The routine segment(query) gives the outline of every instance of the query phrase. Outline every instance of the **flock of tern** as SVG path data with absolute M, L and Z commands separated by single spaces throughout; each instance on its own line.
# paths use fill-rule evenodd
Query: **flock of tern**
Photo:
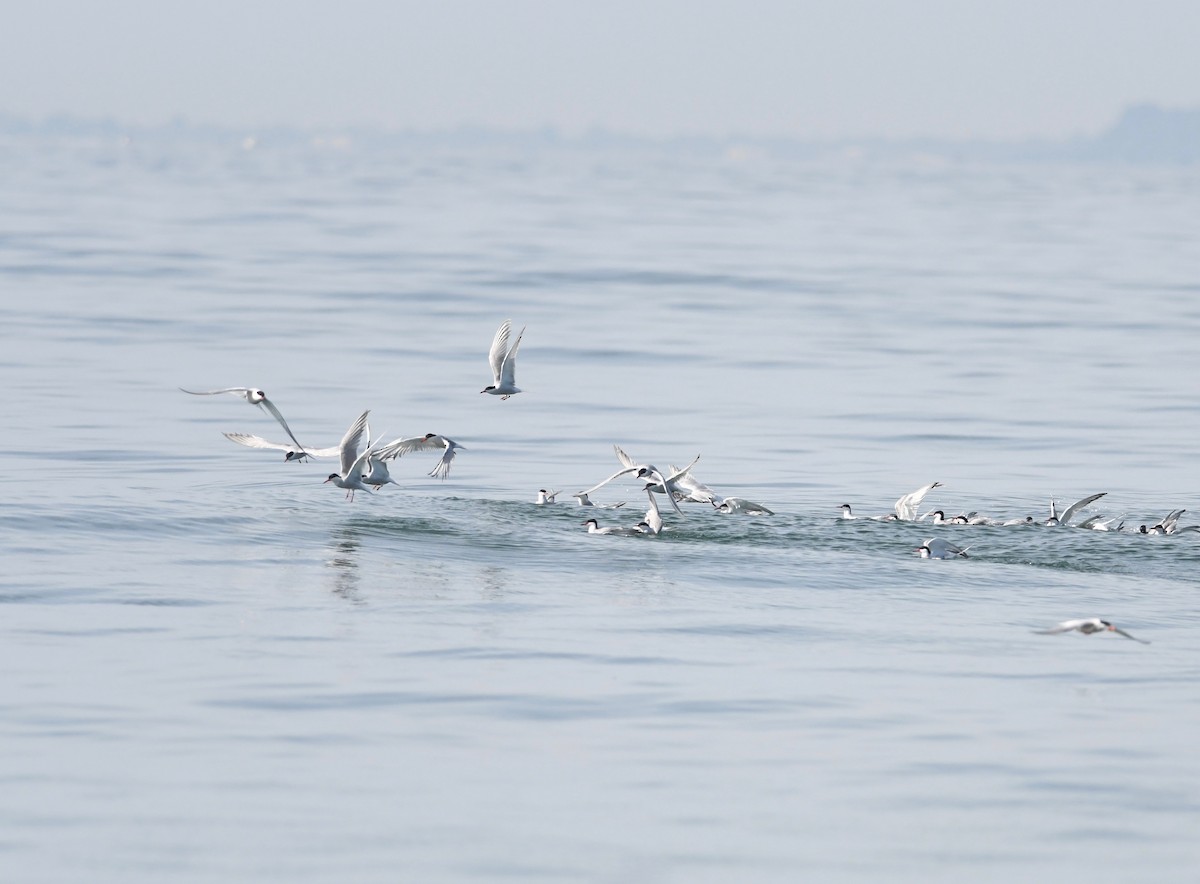
M 453 460 L 464 447 L 448 437 L 433 433 L 381 443 L 371 439 L 367 410 L 357 417 L 336 446 L 317 448 L 302 445 L 276 405 L 257 387 L 231 387 L 202 391 L 179 388 L 184 392 L 196 396 L 234 395 L 267 412 L 278 422 L 291 442 L 274 442 L 252 434 L 224 433 L 233 442 L 251 448 L 282 451 L 286 462 L 337 458 L 339 469 L 324 480 L 346 491 L 346 498 L 352 501 L 356 491 L 371 493 L 396 482 L 390 475 L 388 462 L 416 451 L 440 451 L 442 455 L 427 475 L 444 480 L 448 477 Z M 593 517 L 583 523 L 590 535 L 657 536 L 665 529 L 656 494 L 664 496 L 675 513 L 682 515 L 681 502 L 709 504 L 719 513 L 769 516 L 774 513 L 764 505 L 736 497 L 721 497 L 691 474 L 699 455 L 682 469 L 673 465 L 665 472 L 648 463 L 640 463 L 614 444 L 621 468 L 590 488 L 574 494 L 579 506 L 597 509 L 620 509 L 626 503 L 595 504 L 589 496 L 618 478 L 629 477 L 642 481 L 649 505 L 643 519 L 633 526 L 602 525 Z M 1178 527 L 1178 520 L 1186 510 L 1174 510 L 1154 525 L 1127 529 L 1122 517 L 1106 519 L 1096 515 L 1073 524 L 1082 511 L 1107 494 L 1102 492 L 1086 496 L 1059 513 L 1052 497 L 1049 517 L 1039 523 L 1033 517 L 994 519 L 972 512 L 949 517 L 939 508 L 918 516 L 917 512 L 927 495 L 942 484 L 935 481 L 897 499 L 892 513 L 863 517 L 854 514 L 850 504 L 841 504 L 841 520 L 868 519 L 877 521 L 922 522 L 929 518 L 931 525 L 1043 526 L 1166 535 L 1200 531 L 1200 526 Z M 506 319 L 495 333 L 488 357 L 493 382 L 480 391 L 506 399 L 522 391 L 516 385 L 516 358 L 525 328 L 510 347 L 511 321 Z M 1106 620 L 1091 618 L 1064 621 L 1038 634 L 1057 634 L 1074 631 L 1087 635 L 1107 630 L 1148 645 Z M 967 549 L 933 536 L 913 550 L 923 559 L 967 558 Z M 536 505 L 555 504 L 558 491 L 538 489 Z

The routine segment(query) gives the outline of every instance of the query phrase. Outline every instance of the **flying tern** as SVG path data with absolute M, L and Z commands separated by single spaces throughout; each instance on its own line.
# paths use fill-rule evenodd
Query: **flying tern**
M 327 448 L 315 449 L 307 448 L 301 449 L 292 444 L 274 442 L 255 435 L 225 432 L 223 436 L 238 444 L 251 448 L 284 451 L 286 462 L 298 462 L 308 458 L 336 458 L 339 454 L 339 447 L 335 446 Z
M 366 461 L 373 452 L 369 446 L 359 455 L 358 446 L 366 428 L 369 411 L 364 411 L 348 429 L 339 446 L 340 473 L 331 473 L 326 480 L 347 491 L 346 498 L 352 502 L 356 489 L 372 493 L 363 480 L 363 471 Z
M 674 481 L 675 493 L 677 499 L 681 502 L 712 503 L 718 499 L 718 495 L 709 487 L 700 481 L 688 470 L 680 470 L 676 465 L 670 465 L 671 474 L 680 477 Z
M 180 387 L 180 391 L 193 395 L 211 395 L 230 394 L 243 399 L 249 403 L 264 409 L 275 418 L 295 444 L 298 450 L 306 450 L 297 439 L 275 404 L 268 398 L 264 391 L 258 388 L 240 387 L 233 387 L 207 391 L 193 391 Z
M 1088 635 L 1099 632 L 1110 631 L 1144 644 L 1149 644 L 1149 641 L 1136 638 L 1108 621 L 1097 618 L 1089 618 L 1087 619 L 1077 619 L 1064 621 L 1048 629 L 1035 631 L 1036 634 L 1059 634 L 1071 631 L 1077 631 L 1083 634 Z
M 635 475 L 639 478 L 653 480 L 652 485 L 656 483 L 661 488 L 676 488 L 678 481 L 698 462 L 699 456 L 684 470 L 675 472 L 669 477 L 664 476 L 655 466 L 647 464 L 639 464 L 618 446 L 614 445 L 614 450 L 622 468 L 596 485 L 580 493 L 585 497 L 607 484 L 624 475 Z M 668 493 L 667 498 L 677 513 L 683 515 L 673 493 Z
M 442 456 L 427 475 L 444 480 L 447 478 L 452 463 L 458 450 L 467 450 L 458 443 L 446 437 L 432 433 L 428 433 L 423 436 L 397 439 L 378 448 L 374 456 L 384 460 L 393 459 L 414 451 L 443 450 Z
M 489 361 L 493 376 L 493 383 L 479 392 L 502 396 L 502 400 L 522 391 L 515 384 L 515 366 L 517 353 L 525 328 L 523 327 L 511 349 L 507 347 L 511 331 L 511 320 L 505 320 L 500 326 L 496 333 L 489 352 Z

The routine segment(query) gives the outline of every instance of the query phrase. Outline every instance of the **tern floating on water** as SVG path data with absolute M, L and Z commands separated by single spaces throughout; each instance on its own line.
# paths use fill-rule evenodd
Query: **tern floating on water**
M 921 545 L 913 550 L 919 553 L 921 558 L 946 559 L 958 557 L 967 558 L 967 548 L 961 548 L 941 538 L 930 538 Z
M 539 489 L 536 504 L 541 505 L 556 503 L 556 497 L 559 492 L 557 490 L 553 491 L 548 491 L 545 489 Z

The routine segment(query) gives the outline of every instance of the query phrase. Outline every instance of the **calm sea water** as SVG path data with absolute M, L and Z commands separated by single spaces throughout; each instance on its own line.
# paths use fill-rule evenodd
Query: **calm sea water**
M 787 162 L 753 155 L 675 156 L 666 151 L 389 149 L 16 138 L 0 143 L 0 307 L 4 410 L 0 512 L 0 877 L 10 882 L 255 881 L 1195 881 L 1200 865 L 1199 534 L 1159 537 L 1034 528 L 959 528 L 837 520 L 839 504 L 880 514 L 902 494 L 937 479 L 924 508 L 1044 518 L 1050 504 L 1108 491 L 1092 510 L 1139 524 L 1186 506 L 1181 524 L 1200 524 L 1196 378 L 1200 372 L 1200 169 Z M 297 464 L 228 443 L 222 430 L 283 437 L 270 417 L 231 397 L 189 398 L 176 389 L 262 386 L 308 445 L 333 445 L 363 408 L 380 436 L 444 433 L 466 446 L 445 483 L 424 476 L 434 458 L 417 453 L 394 464 L 398 486 L 350 502 L 323 480 L 329 463 Z M 618 469 L 612 444 L 661 466 L 701 456 L 695 475 L 720 492 L 766 503 L 773 518 L 724 517 L 694 504 L 659 539 L 586 536 L 575 505 L 534 506 L 538 487 L 578 491 Z M 514 399 L 479 396 L 494 328 L 508 316 L 525 331 Z M 1032 634 L 1061 619 L 1110 618 L 1152 645 L 1100 636 Z M 628 508 L 599 514 L 604 523 L 635 523 L 645 505 L 636 483 L 618 481 L 595 496 Z M 932 535 L 972 548 L 968 561 L 919 561 L 911 549 Z

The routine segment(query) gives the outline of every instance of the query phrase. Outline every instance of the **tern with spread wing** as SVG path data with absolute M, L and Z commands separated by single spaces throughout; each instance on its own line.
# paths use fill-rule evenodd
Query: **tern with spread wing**
M 522 391 L 515 386 L 515 365 L 518 351 L 525 328 L 523 327 L 514 344 L 509 349 L 508 344 L 511 332 L 511 320 L 505 320 L 496 332 L 489 354 L 489 361 L 493 376 L 493 383 L 479 392 L 500 396 L 502 400 Z
M 1053 527 L 1069 527 L 1072 519 L 1083 509 L 1108 493 L 1100 492 L 1086 497 L 1074 503 L 1060 514 L 1056 513 L 1054 501 L 1052 497 L 1050 506 L 1051 512 L 1050 516 L 1043 524 Z
M 1097 618 L 1087 618 L 1064 621 L 1048 629 L 1035 631 L 1036 634 L 1059 634 L 1071 631 L 1077 631 L 1085 635 L 1107 631 L 1113 632 L 1143 644 L 1149 644 L 1149 641 L 1137 638 L 1126 632 L 1108 621 Z
M 372 493 L 363 480 L 363 470 L 369 457 L 375 453 L 369 446 L 360 455 L 357 448 L 366 429 L 369 411 L 364 411 L 348 429 L 339 446 L 339 457 L 340 473 L 330 473 L 325 482 L 330 482 L 347 491 L 346 498 L 352 502 L 356 489 Z
M 223 436 L 238 444 L 251 448 L 284 451 L 286 462 L 298 462 L 308 458 L 337 458 L 340 450 L 337 446 L 327 448 L 315 449 L 299 449 L 296 445 L 270 441 L 256 435 L 225 432 Z
M 416 451 L 443 450 L 443 455 L 428 474 L 428 476 L 446 480 L 457 451 L 466 449 L 458 443 L 446 437 L 429 432 L 423 436 L 397 439 L 380 447 L 373 456 L 386 461 Z
M 946 559 L 958 557 L 967 558 L 967 548 L 961 548 L 941 538 L 930 538 L 921 546 L 917 547 L 914 551 L 919 553 L 921 558 Z
M 904 495 L 896 501 L 894 508 L 897 519 L 903 521 L 914 521 L 916 517 L 916 511 L 927 494 L 934 488 L 941 487 L 941 483 L 935 481 L 909 494 Z
M 230 394 L 243 399 L 249 403 L 264 409 L 275 418 L 295 444 L 297 449 L 304 450 L 304 446 L 298 441 L 280 412 L 273 402 L 268 398 L 264 391 L 258 388 L 240 387 L 233 387 L 207 391 L 193 391 L 180 387 L 180 391 L 193 395 L 211 395 Z

